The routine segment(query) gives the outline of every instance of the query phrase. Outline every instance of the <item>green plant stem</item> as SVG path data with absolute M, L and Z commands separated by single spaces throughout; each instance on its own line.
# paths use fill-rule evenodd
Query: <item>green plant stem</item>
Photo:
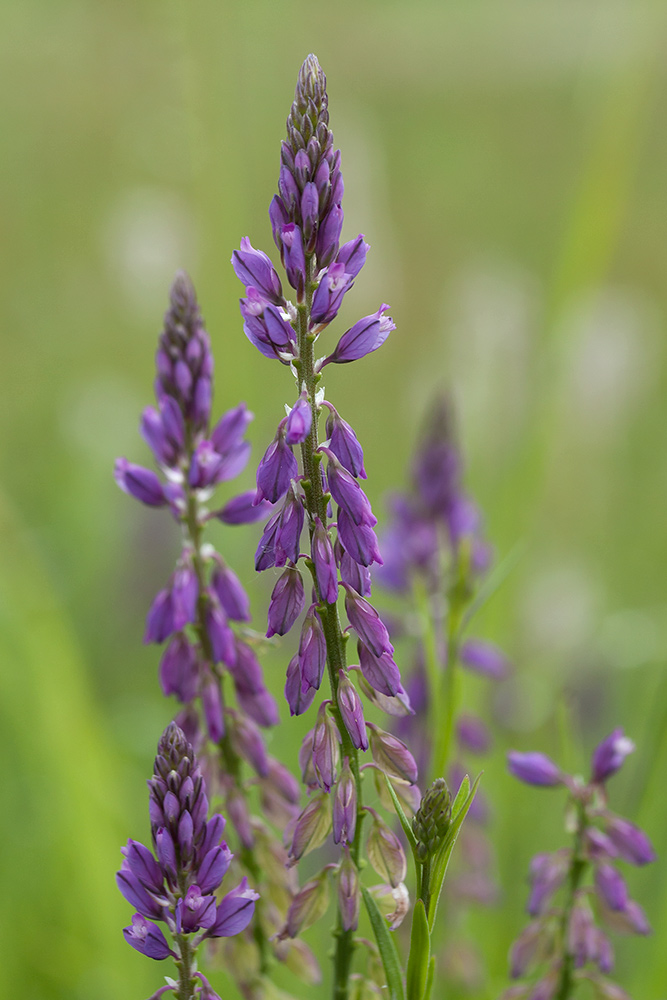
M 460 629 L 463 608 L 454 593 L 451 598 L 447 620 L 446 653 L 444 667 L 441 672 L 439 684 L 430 694 L 433 701 L 437 700 L 440 705 L 440 715 L 433 755 L 431 771 L 434 778 L 445 777 L 450 755 L 457 710 L 457 669 Z
M 176 962 L 179 971 L 178 992 L 177 996 L 179 1000 L 194 1000 L 197 982 L 193 975 L 195 970 L 195 952 L 187 935 L 182 934 L 174 936 L 179 949 L 180 957 Z
M 568 931 L 577 891 L 587 867 L 588 863 L 583 855 L 583 839 L 586 822 L 585 808 L 582 803 L 577 802 L 577 826 L 573 851 L 567 886 L 567 896 L 561 922 L 561 937 L 563 956 L 559 985 L 554 1000 L 566 1000 L 570 997 L 573 986 L 574 957 L 568 949 Z
M 323 493 L 320 468 L 321 456 L 318 452 L 318 408 L 315 397 L 320 375 L 315 372 L 314 337 L 309 331 L 313 288 L 313 259 L 309 256 L 306 261 L 305 301 L 297 307 L 297 329 L 299 360 L 295 364 L 301 386 L 306 388 L 312 411 L 312 424 L 310 433 L 301 446 L 304 477 L 302 482 L 309 516 L 309 531 L 312 539 L 315 516 L 328 531 L 327 512 L 329 497 Z M 360 862 L 363 809 L 359 755 L 351 740 L 338 707 L 337 696 L 339 682 L 338 671 L 346 665 L 345 645 L 346 639 L 342 632 L 337 604 L 324 601 L 318 587 L 312 562 L 307 560 L 319 600 L 318 609 L 326 642 L 328 671 L 331 693 L 331 710 L 341 735 L 343 756 L 348 756 L 357 791 L 357 819 L 355 837 L 349 853 L 357 868 Z M 335 931 L 333 1000 L 347 1000 L 349 993 L 349 978 L 354 947 L 354 931 L 344 931 L 339 911 Z
M 202 525 L 200 519 L 199 502 L 194 490 L 187 488 L 187 502 L 186 515 L 183 526 L 186 538 L 192 550 L 192 561 L 198 584 L 197 619 L 194 626 L 205 658 L 213 668 L 214 658 L 209 635 L 206 626 L 206 566 L 202 551 Z M 241 761 L 232 744 L 226 729 L 218 745 L 222 769 L 232 779 L 234 786 L 245 795 L 241 772 Z M 260 961 L 260 974 L 265 975 L 270 967 L 272 954 L 267 938 L 262 926 L 262 901 L 261 897 L 256 901 L 253 925 L 253 935 L 258 948 Z M 261 881 L 261 870 L 251 847 L 242 846 L 240 852 L 240 860 L 257 887 Z M 223 714 L 225 706 L 223 675 L 216 672 L 220 693 Z M 188 440 L 188 455 L 191 450 L 191 444 Z

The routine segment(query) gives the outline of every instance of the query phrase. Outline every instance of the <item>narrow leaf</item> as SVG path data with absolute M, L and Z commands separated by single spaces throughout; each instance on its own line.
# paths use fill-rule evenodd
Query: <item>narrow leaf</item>
M 373 897 L 366 887 L 362 887 L 362 894 L 379 950 L 387 981 L 388 993 L 389 1000 L 405 1000 L 402 972 L 394 940 L 382 915 Z
M 471 805 L 482 776 L 481 772 L 476 779 L 463 805 L 459 810 L 434 861 L 431 878 L 431 898 L 428 916 L 429 928 L 433 929 L 439 900 L 451 855 L 464 820 Z
M 452 804 L 451 818 L 453 823 L 455 821 L 458 814 L 468 797 L 470 792 L 470 780 L 468 775 L 466 774 L 463 779 Z
M 429 963 L 428 974 L 425 992 L 424 995 L 424 1000 L 430 1000 L 435 976 L 435 965 L 436 963 L 435 956 L 431 956 Z
M 397 815 L 412 850 L 416 851 L 417 842 L 411 824 L 407 818 L 396 793 L 389 778 L 384 774 L 384 778 Z
M 429 973 L 430 959 L 430 930 L 423 900 L 418 898 L 413 913 L 410 948 L 406 975 L 407 1000 L 423 1000 Z

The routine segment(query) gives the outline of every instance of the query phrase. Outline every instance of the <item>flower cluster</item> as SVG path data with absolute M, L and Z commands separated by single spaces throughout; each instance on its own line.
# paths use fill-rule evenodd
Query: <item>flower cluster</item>
M 568 996 L 576 981 L 586 980 L 594 984 L 600 996 L 621 1000 L 628 1000 L 627 994 L 607 977 L 614 964 L 612 946 L 601 925 L 620 932 L 644 935 L 650 933 L 648 921 L 640 905 L 630 898 L 626 883 L 617 866 L 620 860 L 636 866 L 655 861 L 655 854 L 647 835 L 631 822 L 611 812 L 608 807 L 606 783 L 619 769 L 635 745 L 617 728 L 597 746 L 593 754 L 589 781 L 565 774 L 550 758 L 540 753 L 511 752 L 507 757 L 510 773 L 528 784 L 540 787 L 566 787 L 569 792 L 568 827 L 573 835 L 573 845 L 555 852 L 538 854 L 531 863 L 530 874 L 531 889 L 527 909 L 532 919 L 513 946 L 510 958 L 512 978 L 518 978 L 537 973 L 537 981 L 512 988 L 503 995 L 505 999 L 549 1000 Z M 553 899 L 560 891 L 561 901 L 557 904 Z M 593 876 L 586 885 L 587 874 Z
M 462 638 L 479 582 L 491 564 L 491 550 L 482 533 L 482 518 L 463 483 L 463 460 L 454 427 L 452 401 L 444 394 L 435 400 L 413 461 L 411 489 L 390 498 L 390 523 L 380 538 L 384 564 L 373 571 L 375 579 L 402 600 L 400 614 L 394 619 L 394 633 L 415 636 L 413 670 L 404 682 L 415 714 L 396 719 L 396 733 L 415 749 L 420 771 L 438 779 L 445 774 L 452 788 L 458 788 L 470 765 L 470 757 L 489 753 L 492 735 L 484 721 L 475 714 L 459 710 L 458 667 L 492 680 L 503 679 L 509 666 L 500 649 L 478 638 Z M 461 837 L 461 849 L 453 876 L 448 881 L 448 895 L 457 900 L 456 915 L 461 916 L 466 902 L 491 904 L 496 898 L 492 853 L 485 829 L 488 811 L 482 792 L 477 792 Z M 450 925 L 445 960 L 450 975 L 475 989 L 479 984 L 481 959 L 472 951 L 461 962 L 462 941 Z M 412 613 L 405 614 L 406 598 L 412 598 Z
M 362 234 L 341 246 L 343 184 L 339 158 L 329 126 L 326 79 L 315 57 L 309 56 L 301 68 L 281 154 L 279 190 L 269 209 L 273 233 L 295 302 L 285 299 L 282 283 L 268 256 L 243 239 L 231 262 L 246 290 L 240 306 L 247 338 L 266 356 L 290 365 L 297 381 L 297 397 L 258 466 L 256 502 L 278 504 L 265 528 L 256 553 L 256 570 L 280 569 L 268 608 L 268 636 L 287 634 L 303 612 L 298 649 L 288 665 L 285 692 L 292 715 L 301 715 L 312 705 L 328 668 L 330 695 L 319 704 L 315 725 L 305 738 L 301 756 L 303 779 L 311 797 L 290 831 L 289 852 L 292 863 L 324 842 L 330 831 L 343 852 L 336 868 L 341 936 L 337 954 L 351 953 L 350 933 L 357 927 L 360 895 L 360 835 L 363 818 L 371 816 L 368 857 L 392 892 L 404 882 L 405 858 L 400 842 L 376 812 L 362 807 L 359 754 L 370 750 L 374 770 L 389 777 L 413 808 L 418 800 L 416 763 L 404 743 L 365 719 L 360 689 L 374 702 L 401 712 L 410 711 L 386 626 L 368 599 L 371 591 L 370 566 L 381 562 L 371 505 L 358 480 L 366 478 L 362 448 L 353 430 L 318 388 L 325 365 L 354 362 L 380 347 L 394 327 L 385 305 L 349 328 L 330 352 L 316 362 L 315 345 L 336 314 L 364 264 L 369 247 Z M 327 869 L 301 889 L 290 909 L 284 933 L 292 936 L 322 913 L 325 906 Z M 345 644 L 350 630 L 357 636 L 358 666 L 346 666 Z M 308 605 L 300 563 L 312 576 L 313 598 Z M 349 628 L 342 633 L 338 607 L 341 589 Z M 326 440 L 320 444 L 318 423 L 326 411 Z M 348 977 L 342 960 L 335 959 L 337 978 Z M 308 551 L 302 552 L 303 527 L 308 527 Z M 293 450 L 300 445 L 302 471 Z
M 151 507 L 168 507 L 183 532 L 183 547 L 169 584 L 157 594 L 147 615 L 145 642 L 166 644 L 158 672 L 164 695 L 174 695 L 183 706 L 177 720 L 202 757 L 210 787 L 224 797 L 225 809 L 240 842 L 239 863 L 255 884 L 286 892 L 288 877 L 282 864 L 261 867 L 255 856 L 256 841 L 267 834 L 264 823 L 250 814 L 243 762 L 249 766 L 259 789 L 265 817 L 281 826 L 298 811 L 299 785 L 282 764 L 267 753 L 261 729 L 278 723 L 277 704 L 266 688 L 247 622 L 251 619 L 248 598 L 237 576 L 214 548 L 202 539 L 205 523 L 214 517 L 226 525 L 249 524 L 267 516 L 269 503 L 256 503 L 254 490 L 232 498 L 221 509 L 207 509 L 216 486 L 240 474 L 248 459 L 251 445 L 243 438 L 252 416 L 243 403 L 229 411 L 211 427 L 213 359 L 192 284 L 185 274 L 179 274 L 174 281 L 156 356 L 157 377 L 155 384 L 157 406 L 144 409 L 140 431 L 152 450 L 161 474 L 119 458 L 115 468 L 116 481 L 124 491 Z M 279 926 L 284 914 L 272 915 L 262 906 L 261 913 L 266 938 Z M 237 706 L 232 707 L 225 683 L 232 680 Z
M 215 895 L 229 867 L 232 855 L 222 837 L 226 821 L 218 813 L 207 821 L 208 803 L 205 784 L 193 748 L 178 725 L 170 723 L 159 741 L 153 776 L 149 782 L 151 827 L 153 852 L 139 842 L 130 840 L 122 850 L 123 863 L 116 877 L 118 886 L 126 900 L 136 908 L 131 924 L 123 931 L 127 942 L 138 951 L 155 960 L 174 958 L 179 971 L 179 983 L 163 987 L 156 996 L 171 989 L 180 1000 L 196 997 L 206 1000 L 216 1000 L 217 996 L 203 976 L 196 971 L 196 950 L 203 939 L 233 936 L 244 930 L 252 918 L 258 894 L 248 887 L 246 878 L 218 902 Z M 172 949 L 157 922 L 165 923 L 173 939 Z

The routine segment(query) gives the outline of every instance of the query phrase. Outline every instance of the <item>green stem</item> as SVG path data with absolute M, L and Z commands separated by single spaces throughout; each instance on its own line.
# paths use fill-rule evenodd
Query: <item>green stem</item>
M 184 523 L 185 536 L 192 550 L 192 561 L 198 584 L 197 620 L 194 625 L 205 659 L 213 666 L 214 658 L 210 639 L 206 626 L 206 563 L 202 553 L 202 537 L 203 529 L 200 519 L 199 502 L 195 492 L 186 486 L 187 505 Z M 226 728 L 218 746 L 223 771 L 232 778 L 234 786 L 244 794 L 241 770 L 241 761 L 231 742 Z M 270 967 L 272 954 L 267 938 L 262 926 L 262 897 L 256 901 L 253 925 L 253 934 L 258 948 L 260 960 L 260 974 L 265 975 Z M 240 852 L 240 860 L 257 887 L 261 881 L 261 869 L 251 848 L 243 846 Z M 225 707 L 223 676 L 216 672 L 216 677 L 219 687 L 222 713 Z M 192 445 L 189 439 L 187 444 L 188 456 L 191 452 Z
M 313 256 L 306 258 L 305 300 L 297 308 L 297 330 L 299 358 L 295 365 L 301 386 L 305 387 L 312 410 L 312 424 L 310 433 L 301 446 L 304 477 L 302 484 L 310 517 L 309 530 L 312 539 L 315 517 L 319 517 L 323 526 L 328 530 L 327 512 L 329 497 L 323 492 L 320 468 L 321 456 L 318 452 L 318 407 L 316 401 L 316 392 L 321 376 L 315 372 L 314 336 L 309 329 L 313 289 Z M 364 816 L 359 755 L 345 726 L 337 701 L 339 678 L 338 671 L 346 666 L 345 644 L 346 640 L 341 628 L 337 603 L 327 603 L 320 594 L 312 562 L 307 560 L 319 601 L 318 608 L 327 647 L 327 664 L 331 693 L 331 709 L 341 736 L 343 756 L 348 756 L 357 791 L 357 819 L 355 837 L 349 854 L 358 868 L 360 862 L 362 825 Z M 354 948 L 354 932 L 343 930 L 340 911 L 335 931 L 333 1000 L 347 1000 L 349 993 L 349 978 Z
M 446 656 L 438 687 L 431 691 L 431 699 L 439 701 L 441 715 L 438 726 L 431 771 L 434 778 L 445 777 L 450 755 L 457 709 L 457 668 L 460 626 L 463 608 L 454 594 L 451 598 L 447 622 Z
M 561 922 L 561 937 L 563 956 L 559 985 L 554 1000 L 566 1000 L 570 997 L 573 986 L 574 957 L 568 949 L 568 931 L 577 892 L 588 864 L 583 854 L 583 838 L 586 825 L 585 807 L 578 801 L 577 806 L 578 819 L 571 865 L 568 878 L 567 895 Z
M 180 956 L 176 962 L 179 972 L 178 995 L 177 993 L 178 1000 L 194 1000 L 197 981 L 194 977 L 195 965 L 195 952 L 187 935 L 180 934 L 175 936 Z

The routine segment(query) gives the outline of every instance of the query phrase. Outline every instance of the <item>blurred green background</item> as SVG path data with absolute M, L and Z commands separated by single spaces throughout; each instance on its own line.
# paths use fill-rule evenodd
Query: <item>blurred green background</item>
M 489 534 L 502 558 L 521 546 L 517 565 L 478 623 L 484 635 L 504 645 L 517 667 L 493 706 L 506 729 L 486 770 L 502 895 L 497 908 L 469 915 L 466 927 L 487 957 L 488 973 L 473 995 L 490 1000 L 504 987 L 508 945 L 522 925 L 530 853 L 563 843 L 559 795 L 532 792 L 503 773 L 506 746 L 545 751 L 582 770 L 595 741 L 618 723 L 637 741 L 638 750 L 612 785 L 612 806 L 646 826 L 662 856 L 667 845 L 666 728 L 667 399 L 665 394 L 667 6 L 647 0 L 345 0 L 327 8 L 301 2 L 204 0 L 7 0 L 0 21 L 1 189 L 0 297 L 2 304 L 0 556 L 0 739 L 3 751 L 0 937 L 7 994 L 44 1000 L 145 997 L 160 985 L 163 969 L 127 948 L 120 935 L 130 910 L 113 886 L 121 842 L 147 836 L 146 791 L 156 740 L 172 709 L 157 692 L 157 650 L 141 646 L 144 611 L 171 568 L 177 541 L 170 519 L 129 501 L 112 483 L 114 456 L 147 460 L 137 433 L 138 412 L 151 401 L 153 354 L 172 273 L 185 266 L 196 282 L 217 358 L 217 412 L 244 399 L 257 415 L 249 434 L 259 457 L 294 389 L 286 372 L 254 352 L 241 332 L 230 255 L 242 235 L 271 252 L 267 208 L 276 186 L 279 147 L 300 61 L 314 50 L 328 75 L 332 126 L 343 156 L 347 239 L 363 231 L 373 250 L 343 313 L 339 329 L 389 300 L 398 329 L 380 353 L 327 375 L 327 393 L 355 428 L 366 449 L 369 492 L 379 514 L 384 492 L 402 482 L 426 400 L 442 383 L 454 387 L 472 489 L 486 513 Z M 632 893 L 646 906 L 655 934 L 618 945 L 618 976 L 637 1000 L 661 1000 L 667 975 L 667 872 L 663 864 L 630 874 Z M 250 560 L 258 530 L 217 528 L 211 535 L 250 588 L 260 628 L 270 581 L 255 580 Z M 282 690 L 285 650 L 265 662 L 272 688 Z M 278 742 L 286 759 L 304 729 L 297 722 Z M 252 485 L 251 468 L 234 490 Z

